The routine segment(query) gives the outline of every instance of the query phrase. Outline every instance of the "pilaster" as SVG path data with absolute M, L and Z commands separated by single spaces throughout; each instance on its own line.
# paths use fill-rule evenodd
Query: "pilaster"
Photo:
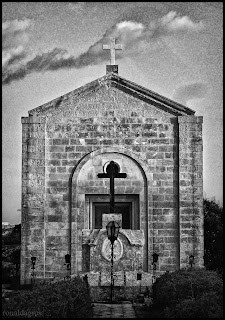
M 202 131 L 202 127 L 203 117 L 187 116 L 178 116 L 179 130 L 179 223 L 180 245 L 180 268 L 188 266 L 190 255 L 194 255 L 196 266 L 203 266 L 204 264 L 203 260 L 204 252 L 204 233 L 203 224 L 204 220 L 203 209 L 203 154 Z

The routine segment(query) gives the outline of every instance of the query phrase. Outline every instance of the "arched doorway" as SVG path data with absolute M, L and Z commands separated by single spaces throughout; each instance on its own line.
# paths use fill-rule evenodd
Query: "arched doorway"
M 116 149 L 108 148 L 102 150 L 98 150 L 88 155 L 82 159 L 75 169 L 71 181 L 71 197 L 70 201 L 71 215 L 71 245 L 72 267 L 72 273 L 82 272 L 83 268 L 83 250 L 82 246 L 83 242 L 83 230 L 91 230 L 100 229 L 102 216 L 103 213 L 109 213 L 109 181 L 106 179 L 98 179 L 97 174 L 103 171 L 107 163 L 112 160 L 116 162 L 120 167 L 122 172 L 127 172 L 127 179 L 117 179 L 115 182 L 115 211 L 122 214 L 122 229 L 133 230 L 144 230 L 145 241 L 144 245 L 143 268 L 146 272 L 148 269 L 148 256 L 149 240 L 148 236 L 149 230 L 148 220 L 149 210 L 149 200 L 151 201 L 148 190 L 148 182 L 146 174 L 147 169 L 143 169 L 143 165 L 127 152 Z

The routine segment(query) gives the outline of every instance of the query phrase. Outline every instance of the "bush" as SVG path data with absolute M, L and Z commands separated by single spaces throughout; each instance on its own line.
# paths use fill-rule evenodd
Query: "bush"
M 8 247 L 6 246 L 2 247 L 2 260 L 5 261 L 13 263 L 20 263 L 20 255 L 21 247 L 22 246 L 18 245 L 13 247 Z
M 69 281 L 62 281 L 52 284 L 43 284 L 36 287 L 31 291 L 19 291 L 10 297 L 8 301 L 4 301 L 3 306 L 3 315 L 9 315 L 10 311 L 14 310 L 18 310 L 23 313 L 23 317 L 31 317 L 46 318 L 88 318 L 92 317 L 92 311 L 91 302 L 88 289 L 81 278 L 77 277 Z M 21 317 L 17 315 L 13 315 L 14 316 Z
M 198 298 L 200 299 L 185 299 L 180 302 L 173 308 L 165 308 L 161 315 L 164 318 L 223 318 L 223 312 L 222 305 L 220 299 L 214 294 L 216 293 L 203 293 L 201 297 Z
M 17 288 L 19 285 L 19 281 L 20 277 L 19 273 L 20 259 L 20 246 L 15 246 L 17 247 L 3 247 L 2 250 L 2 283 L 15 284 L 11 286 L 11 290 L 13 288 Z
M 222 314 L 223 310 L 223 282 L 220 276 L 216 272 L 199 269 L 191 268 L 187 270 L 179 270 L 175 272 L 162 275 L 153 285 L 153 294 L 154 308 L 163 310 L 161 317 L 172 318 L 183 317 L 187 318 L 198 317 L 205 317 L 212 318 Z

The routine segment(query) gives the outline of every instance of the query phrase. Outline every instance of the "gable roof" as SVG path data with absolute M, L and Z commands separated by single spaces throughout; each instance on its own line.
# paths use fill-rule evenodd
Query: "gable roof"
M 151 104 L 160 109 L 171 114 L 176 116 L 189 115 L 194 115 L 195 111 L 185 106 L 165 97 L 158 94 L 131 81 L 124 78 L 113 72 L 110 72 L 105 75 L 89 83 L 74 90 L 47 103 L 33 109 L 29 111 L 29 115 L 32 115 L 37 112 L 47 111 L 49 109 L 55 106 L 60 104 L 63 100 L 68 98 L 71 95 L 76 96 L 80 96 L 81 94 L 98 88 L 104 84 L 108 86 L 116 87 L 117 88 L 146 102 L 146 103 Z

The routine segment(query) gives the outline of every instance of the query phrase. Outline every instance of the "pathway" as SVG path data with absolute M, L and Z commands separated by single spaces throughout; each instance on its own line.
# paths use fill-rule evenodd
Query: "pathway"
M 135 312 L 131 302 L 126 302 L 119 304 L 115 304 L 97 303 L 93 303 L 93 318 L 136 318 Z

